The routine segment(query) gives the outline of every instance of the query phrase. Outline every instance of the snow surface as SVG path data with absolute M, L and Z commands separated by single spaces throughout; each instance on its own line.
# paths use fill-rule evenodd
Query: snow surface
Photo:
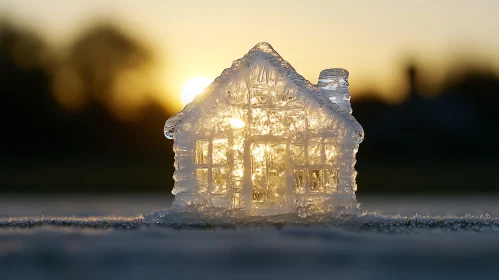
M 150 209 L 163 201 L 156 197 L 137 197 L 133 199 L 69 198 L 55 202 L 49 199 L 34 199 L 28 203 L 25 199 L 2 197 L 0 201 L 0 279 L 184 279 L 335 279 L 499 279 L 499 210 L 499 199 L 487 197 L 475 198 L 414 198 L 386 197 L 382 199 L 359 199 L 368 211 L 357 214 L 315 217 L 281 216 L 253 217 L 236 224 L 234 220 L 214 220 L 193 211 L 181 213 L 170 210 L 154 212 L 148 216 L 130 215 L 136 209 Z M 41 208 L 48 213 L 101 213 L 106 211 L 129 216 L 90 216 L 86 214 L 61 217 L 21 217 L 39 212 Z M 474 215 L 455 215 L 463 210 Z M 385 214 L 394 212 L 408 215 L 402 216 Z M 419 211 L 428 215 L 415 215 Z M 118 208 L 112 211 L 110 204 Z M 485 215 L 486 211 L 495 216 Z
M 27 230 L 11 227 L 0 231 L 0 279 L 220 279 L 334 279 L 499 279 L 497 264 L 499 260 L 499 234 L 491 230 L 479 233 L 466 231 L 443 235 L 442 231 L 454 231 L 453 223 L 446 225 L 435 222 L 421 221 L 424 230 L 416 234 L 384 234 L 368 232 L 355 232 L 336 226 L 325 227 L 317 226 L 302 227 L 294 226 L 277 227 L 264 225 L 231 229 L 215 228 L 178 230 L 171 227 L 141 227 L 134 230 L 111 229 L 103 230 L 75 227 L 38 227 Z M 383 219 L 374 221 L 375 229 L 384 229 L 387 224 L 394 226 L 394 218 Z M 479 224 L 481 228 L 490 223 L 482 220 Z M 408 228 L 403 221 L 396 228 Z M 469 222 L 457 221 L 467 227 Z
M 295 226 L 336 227 L 355 232 L 361 231 L 395 233 L 405 232 L 409 233 L 430 231 L 435 232 L 463 232 L 467 231 L 499 233 L 499 218 L 486 215 L 476 216 L 471 215 L 459 216 L 423 216 L 417 215 L 408 217 L 402 216 L 381 215 L 367 212 L 359 215 L 342 214 L 334 216 L 324 215 L 302 218 L 295 214 L 285 214 L 269 216 L 236 216 L 221 209 L 219 213 L 203 211 L 188 210 L 180 212 L 169 209 L 151 212 L 153 213 L 139 217 L 22 217 L 0 218 L 0 228 L 29 228 L 45 226 L 62 227 L 134 229 L 156 226 L 163 226 L 169 228 L 183 229 L 196 228 L 234 228 L 271 227 Z

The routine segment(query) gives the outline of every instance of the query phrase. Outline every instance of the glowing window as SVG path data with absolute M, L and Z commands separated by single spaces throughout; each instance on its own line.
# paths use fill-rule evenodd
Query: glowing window
M 335 164 L 337 156 L 336 147 L 334 144 L 330 144 L 328 143 L 324 145 L 325 159 L 325 163 L 328 164 Z
M 306 160 L 305 149 L 303 145 L 292 145 L 292 155 L 293 161 L 295 165 L 304 165 L 306 164 Z
M 205 140 L 200 140 L 196 141 L 196 163 L 199 164 L 208 164 L 209 158 L 208 159 L 209 151 L 209 141 Z
M 305 194 L 306 190 L 306 170 L 302 169 L 298 169 L 294 171 L 294 176 L 295 190 L 297 194 Z
M 227 175 L 226 168 L 222 167 L 213 167 L 212 170 L 212 178 L 213 182 L 212 184 L 211 193 L 216 194 L 225 194 L 227 191 Z
M 317 170 L 313 169 L 315 170 L 309 170 L 309 191 L 312 192 L 316 192 L 320 193 L 324 192 L 324 170 Z
M 295 167 L 293 177 L 294 185 L 296 194 L 317 193 L 327 193 L 332 194 L 338 192 L 338 187 L 337 150 L 337 145 L 334 139 L 326 139 L 315 137 L 298 144 L 294 144 L 290 146 L 292 159 Z
M 332 194 L 337 192 L 338 190 L 338 171 L 335 169 L 326 169 L 325 172 L 325 189 L 327 193 Z
M 199 187 L 199 191 L 202 192 L 206 192 L 208 189 L 208 168 L 197 168 L 196 171 L 196 175 L 197 183 Z
M 321 157 L 322 151 L 322 144 L 320 140 L 321 139 L 314 139 L 309 141 L 308 146 L 308 161 L 310 165 L 317 165 L 322 163 L 321 161 L 322 155 Z
M 213 164 L 216 165 L 222 165 L 227 164 L 227 154 L 228 140 L 226 139 L 213 139 L 213 149 L 212 156 Z
M 196 179 L 199 190 L 199 192 L 209 191 L 214 194 L 224 194 L 227 192 L 228 180 L 228 169 L 227 165 L 228 161 L 228 139 L 224 138 L 218 138 L 220 139 L 204 140 L 200 140 L 196 141 L 195 162 L 198 165 L 196 169 Z

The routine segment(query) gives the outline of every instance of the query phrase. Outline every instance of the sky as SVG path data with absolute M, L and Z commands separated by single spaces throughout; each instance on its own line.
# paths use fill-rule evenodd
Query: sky
M 180 109 L 180 94 L 182 86 L 188 79 L 197 76 L 215 78 L 236 59 L 241 57 L 258 42 L 267 41 L 304 77 L 315 83 L 321 70 L 326 68 L 341 67 L 349 70 L 353 96 L 368 89 L 381 92 L 382 98 L 395 102 L 400 99 L 405 88 L 403 70 L 407 62 L 414 60 L 421 64 L 423 76 L 430 84 L 440 81 L 457 60 L 470 56 L 478 65 L 486 64 L 499 70 L 499 1 L 487 0 L 391 1 L 387 0 L 368 1 L 268 0 L 237 1 L 215 0 L 167 1 L 161 0 L 139 1 L 126 0 L 116 1 L 94 0 L 77 1 L 53 0 L 0 0 L 0 17 L 5 16 L 42 33 L 58 48 L 67 44 L 86 27 L 98 20 L 112 20 L 146 42 L 159 54 L 163 86 L 174 95 L 157 96 L 164 103 L 175 102 Z

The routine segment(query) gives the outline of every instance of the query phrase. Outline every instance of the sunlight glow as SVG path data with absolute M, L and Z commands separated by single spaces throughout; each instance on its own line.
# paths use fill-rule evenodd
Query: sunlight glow
M 236 118 L 232 118 L 231 121 L 231 126 L 234 128 L 239 129 L 244 127 L 245 126 L 245 122 L 241 120 Z
M 186 105 L 194 100 L 194 97 L 202 92 L 207 86 L 213 82 L 213 79 L 206 77 L 200 76 L 189 79 L 187 82 L 184 83 L 181 93 L 181 98 L 184 105 Z

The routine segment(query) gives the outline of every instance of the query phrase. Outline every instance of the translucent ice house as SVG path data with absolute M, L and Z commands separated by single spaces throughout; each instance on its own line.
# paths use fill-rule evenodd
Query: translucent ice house
M 259 43 L 242 58 L 234 61 L 231 67 L 224 70 L 220 76 L 180 112 L 166 121 L 164 132 L 167 139 L 174 139 L 175 163 L 174 207 L 193 205 L 241 210 L 250 215 L 269 215 L 295 212 L 301 208 L 312 208 L 318 211 L 337 207 L 348 208 L 356 207 L 355 156 L 364 134 L 362 128 L 352 115 L 347 71 L 339 68 L 327 69 L 320 73 L 318 85 L 314 85 L 304 78 L 267 43 Z

